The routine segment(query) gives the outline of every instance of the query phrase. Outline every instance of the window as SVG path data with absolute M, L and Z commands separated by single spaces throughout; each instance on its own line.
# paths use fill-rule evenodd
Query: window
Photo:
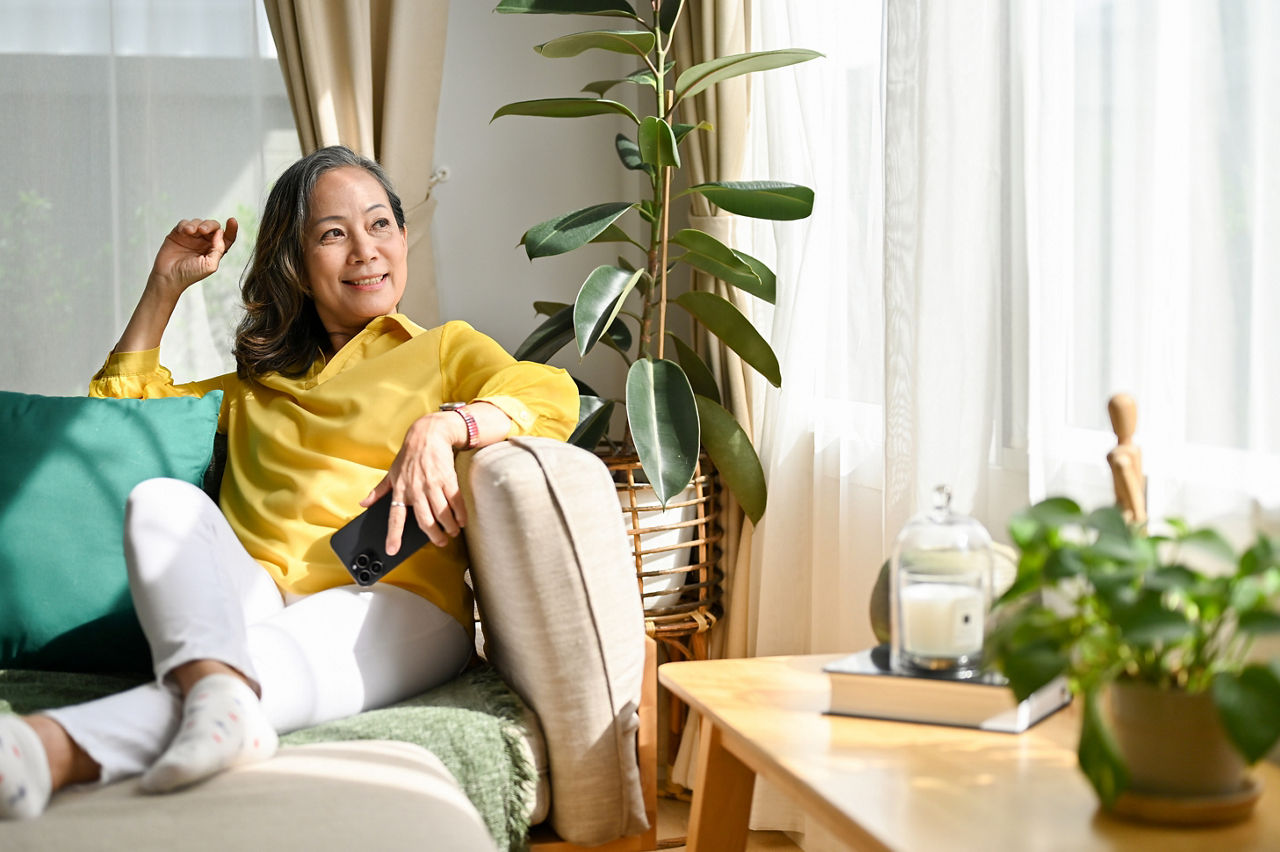
M 1273 153 L 1280 141 L 1280 104 L 1274 96 L 1280 21 L 1273 4 L 1241 1 L 1166 3 L 1155 0 L 1078 0 L 1068 48 L 1075 73 L 1063 100 L 1073 148 L 1040 168 L 1070 174 L 1070 198 L 1059 199 L 1072 232 L 1070 298 L 1060 302 L 1067 358 L 1061 380 L 1066 391 L 1061 458 L 1077 465 L 1113 440 L 1101 401 L 1117 390 L 1131 391 L 1139 401 L 1139 440 L 1146 456 L 1152 512 L 1185 515 L 1203 519 L 1245 515 L 1248 500 L 1276 501 L 1280 466 L 1280 345 L 1274 332 L 1280 313 L 1277 195 L 1280 165 Z M 1046 96 L 1041 116 L 1059 108 Z
M 165 361 L 179 380 L 201 378 L 231 369 L 229 350 L 238 302 L 238 279 L 252 243 L 257 214 L 270 180 L 299 154 L 292 116 L 264 13 L 253 0 L 51 0 L 9 2 L 0 14 L 0 147 L 7 154 L 0 170 L 0 293 L 12 330 L 0 344 L 0 369 L 6 389 L 53 394 L 79 394 L 114 344 L 140 294 L 159 242 L 179 218 L 238 216 L 240 237 L 218 273 L 184 296 L 165 339 Z

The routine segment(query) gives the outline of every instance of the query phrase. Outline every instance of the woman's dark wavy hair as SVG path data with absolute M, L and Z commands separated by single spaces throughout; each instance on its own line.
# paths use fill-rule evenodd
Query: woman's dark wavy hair
M 406 222 L 403 207 L 381 165 L 342 146 L 329 146 L 306 156 L 289 167 L 275 183 L 266 201 L 252 257 L 244 275 L 241 290 L 245 314 L 238 327 L 233 350 L 240 378 L 256 382 L 273 371 L 293 378 L 305 372 L 319 353 L 328 349 L 329 337 L 321 322 L 306 280 L 303 253 L 306 225 L 309 219 L 311 195 L 320 177 L 333 169 L 352 166 L 361 168 L 373 175 L 386 191 L 396 223 L 402 230 Z

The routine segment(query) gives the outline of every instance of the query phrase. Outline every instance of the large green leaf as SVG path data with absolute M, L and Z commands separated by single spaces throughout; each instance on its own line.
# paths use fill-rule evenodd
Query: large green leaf
M 1253 611 L 1241 613 L 1239 617 L 1238 628 L 1241 632 L 1253 635 L 1271 634 L 1280 633 L 1280 614 L 1268 611 Z
M 646 359 L 637 360 L 629 370 L 626 385 L 626 402 L 628 422 L 641 465 L 660 502 L 664 505 L 688 485 L 695 469 L 700 443 L 700 428 L 694 396 L 688 380 L 677 363 L 667 360 Z
M 658 18 L 658 24 L 663 33 L 669 33 L 673 27 L 675 23 L 682 5 L 686 0 L 662 0 Z
M 812 212 L 814 193 L 808 187 L 776 181 L 751 181 L 747 182 L 711 182 L 690 187 L 689 192 L 697 192 L 719 207 L 729 212 L 754 218 L 773 220 L 793 220 L 806 218 Z
M 1038 523 L 1045 526 L 1064 526 L 1081 523 L 1084 519 L 1084 513 L 1080 506 L 1068 498 L 1062 497 L 1050 497 L 1028 508 L 1025 513 Z
M 710 122 L 704 120 L 694 124 L 677 123 L 673 125 L 673 131 L 677 144 L 681 143 L 688 134 L 696 130 L 710 131 L 714 129 Z
M 638 145 L 643 163 L 657 167 L 670 166 L 678 168 L 681 164 L 676 142 L 671 126 L 660 118 L 648 116 L 641 122 L 638 132 Z
M 536 225 L 528 230 L 523 236 L 521 242 L 525 247 L 529 259 L 558 255 L 575 249 L 591 241 L 604 232 L 615 221 L 634 205 L 628 202 L 611 202 L 580 209 Z
M 785 49 L 740 54 L 713 59 L 693 66 L 683 71 L 677 79 L 675 89 L 675 102 L 696 95 L 712 85 L 743 74 L 783 67 L 814 59 L 823 55 L 812 50 L 789 48 Z
M 1078 551 L 1067 549 L 1050 551 L 1044 565 L 1044 573 L 1048 579 L 1055 582 L 1063 580 L 1069 577 L 1080 575 L 1086 573 L 1086 565 Z
M 1002 669 L 1016 698 L 1021 702 L 1065 672 L 1070 662 L 1055 643 L 1047 639 L 1017 644 L 1005 650 L 1002 656 Z
M 631 109 L 621 103 L 606 99 L 586 97 L 539 99 L 515 102 L 500 107 L 491 118 L 491 122 L 500 117 L 512 115 L 540 117 L 575 118 L 611 114 L 624 115 L 638 125 L 640 120 Z
M 717 382 L 710 369 L 696 351 L 672 332 L 667 332 L 676 348 L 678 360 L 684 370 L 694 392 L 699 395 L 705 396 L 718 403 L 722 400 Z
M 618 242 L 632 242 L 631 238 L 622 228 L 615 224 L 611 224 L 603 231 L 591 240 L 592 243 Z
M 1162 593 L 1174 590 L 1183 590 L 1192 589 L 1200 578 L 1196 573 L 1181 565 L 1164 565 L 1146 573 L 1142 578 L 1143 585 L 1147 588 Z M 1061 551 L 1065 553 L 1074 553 L 1074 551 Z
M 1254 575 L 1280 566 L 1280 554 L 1271 538 L 1264 536 L 1259 536 L 1258 541 L 1241 555 L 1239 562 L 1239 573 L 1246 575 Z
M 616 319 L 623 303 L 641 275 L 642 271 L 631 272 L 614 266 L 602 265 L 593 270 L 580 288 L 574 307 L 574 320 L 575 334 L 579 356 L 585 356 Z
M 1236 553 L 1234 548 L 1220 533 L 1213 529 L 1206 528 L 1193 531 L 1178 539 L 1179 545 L 1194 548 L 1232 565 L 1236 562 Z
M 750 440 L 733 415 L 711 399 L 700 395 L 695 397 L 701 426 L 702 443 L 728 489 L 734 496 L 752 522 L 758 524 L 766 508 L 767 490 L 763 470 L 758 456 Z
M 751 265 L 740 255 L 710 235 L 695 229 L 684 229 L 671 236 L 669 241 L 688 250 L 677 259 L 695 268 L 747 292 L 773 302 L 775 293 L 767 289 Z
M 541 363 L 545 363 L 565 345 L 573 339 L 572 308 L 566 307 L 551 316 L 537 327 L 517 348 L 513 354 L 516 359 Z
M 646 86 L 655 90 L 657 86 L 656 78 L 652 70 L 648 68 L 642 68 L 622 78 L 594 81 L 582 87 L 582 91 L 590 92 L 602 98 L 607 92 L 616 86 L 625 83 Z M 672 63 L 667 63 L 669 68 Z
M 632 6 L 625 0 L 502 0 L 493 12 L 504 14 L 582 14 L 639 19 Z
M 1146 549 L 1149 543 L 1145 540 L 1135 538 L 1127 529 L 1124 534 L 1119 536 L 1109 533 L 1101 533 L 1096 540 L 1082 549 L 1082 553 L 1088 562 L 1095 565 L 1110 563 L 1121 565 L 1138 565 L 1147 564 L 1151 561 Z
M 644 58 L 655 45 L 655 36 L 651 31 L 639 30 L 637 31 L 594 31 L 582 32 L 560 37 L 534 47 L 535 51 L 546 58 L 568 58 L 576 56 L 590 49 L 598 49 L 618 53 L 634 54 Z
M 615 148 L 622 164 L 628 169 L 650 171 L 644 162 L 640 148 L 637 143 L 625 135 L 620 133 L 615 138 Z
M 1087 514 L 1086 525 L 1102 534 L 1124 537 L 1130 534 L 1128 524 L 1119 508 L 1114 505 L 1097 508 Z
M 1102 703 L 1096 693 L 1090 692 L 1083 696 L 1083 713 L 1078 751 L 1078 761 L 1081 769 L 1090 782 L 1102 803 L 1109 808 L 1129 785 L 1130 775 L 1121 753 L 1103 718 Z
M 613 400 L 587 395 L 580 395 L 580 411 L 578 424 L 567 442 L 588 450 L 594 450 L 608 431 L 611 416 L 616 404 Z
M 1193 633 L 1194 629 L 1183 613 L 1166 609 L 1162 603 L 1162 594 L 1158 591 L 1149 589 L 1143 591 L 1133 606 L 1116 613 L 1116 622 L 1121 631 L 1124 641 L 1140 646 L 1149 646 L 1164 642 L 1175 642 Z
M 537 302 L 534 307 L 542 306 L 538 313 L 550 313 L 549 317 L 534 330 L 517 348 L 513 354 L 516 359 L 545 363 L 574 338 L 573 315 L 573 306 L 561 303 Z M 625 352 L 632 346 L 632 333 L 623 320 L 616 320 L 609 326 L 608 341 L 613 347 Z
M 571 307 L 570 303 L 566 303 L 555 301 L 537 300 L 532 303 L 536 314 L 550 316 L 566 308 Z
M 760 282 L 760 291 L 752 294 L 772 304 L 776 303 L 776 277 L 774 273 L 766 264 L 754 257 L 735 249 L 733 253 L 750 267 Z
M 1267 754 L 1280 738 L 1280 662 L 1272 661 L 1269 665 L 1257 664 L 1249 666 L 1237 674 L 1218 673 L 1212 683 L 1212 694 L 1226 732 L 1248 763 L 1252 764 Z
M 610 323 L 608 334 L 602 341 L 625 355 L 632 345 L 632 334 L 625 322 L 620 319 L 616 319 Z
M 770 346 L 745 316 L 726 300 L 715 294 L 699 291 L 689 291 L 678 297 L 677 302 L 743 359 L 776 387 L 780 387 L 782 380 L 778 360 Z

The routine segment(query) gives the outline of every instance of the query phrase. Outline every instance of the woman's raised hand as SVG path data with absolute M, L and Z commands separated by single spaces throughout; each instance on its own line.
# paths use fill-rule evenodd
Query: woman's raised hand
M 233 218 L 228 218 L 225 229 L 217 220 L 182 220 L 168 234 L 156 256 L 153 267 L 141 297 L 114 351 L 129 352 L 150 350 L 159 346 L 165 329 L 179 298 L 188 287 L 216 271 L 222 258 L 235 242 L 239 223 Z
M 177 223 L 165 238 L 153 264 L 150 283 L 163 288 L 175 298 L 192 285 L 216 271 L 222 258 L 234 244 L 238 231 L 238 221 L 233 217 L 227 219 L 225 228 L 216 220 L 185 219 Z

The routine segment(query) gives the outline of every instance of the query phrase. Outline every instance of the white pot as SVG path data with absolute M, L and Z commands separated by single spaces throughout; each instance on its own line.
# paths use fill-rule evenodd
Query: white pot
M 695 487 L 690 486 L 669 501 L 666 509 L 662 508 L 651 487 L 636 484 L 636 516 L 632 515 L 630 497 L 626 490 L 620 488 L 618 495 L 628 533 L 639 528 L 642 569 L 643 604 L 646 611 L 672 606 L 679 600 L 681 588 L 685 585 L 687 568 L 692 561 L 694 549 L 686 545 L 692 541 L 698 525 Z M 638 526 L 633 524 L 638 516 Z

